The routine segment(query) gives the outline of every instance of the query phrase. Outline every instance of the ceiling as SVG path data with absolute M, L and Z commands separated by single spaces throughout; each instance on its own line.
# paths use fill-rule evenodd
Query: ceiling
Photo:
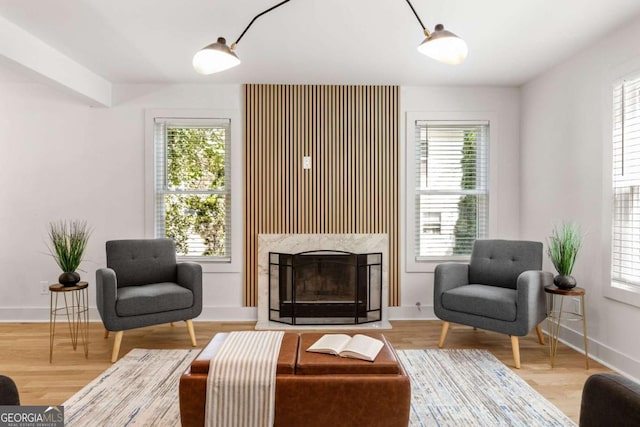
M 255 15 L 276 4 L 279 0 L 76 0 L 34 1 L 0 0 L 0 15 L 90 70 L 114 83 L 285 83 L 518 86 L 624 24 L 640 15 L 640 1 L 636 0 L 434 0 L 412 0 L 415 9 L 430 30 L 439 22 L 466 40 L 470 54 L 464 64 L 453 66 L 438 63 L 417 52 L 416 47 L 424 38 L 420 27 L 405 0 L 293 0 L 258 19 L 237 46 L 236 53 L 243 62 L 236 68 L 210 76 L 197 75 L 191 65 L 193 53 L 222 36 L 233 42 Z M 21 74 L 0 60 L 0 81 L 21 81 Z

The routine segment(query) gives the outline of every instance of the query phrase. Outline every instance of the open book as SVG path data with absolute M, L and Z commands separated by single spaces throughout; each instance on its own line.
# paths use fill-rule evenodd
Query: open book
M 368 336 L 357 334 L 352 337 L 345 334 L 325 334 L 305 351 L 312 352 L 325 353 L 332 354 L 343 357 L 355 358 L 374 362 L 377 355 L 384 345 L 382 341 Z

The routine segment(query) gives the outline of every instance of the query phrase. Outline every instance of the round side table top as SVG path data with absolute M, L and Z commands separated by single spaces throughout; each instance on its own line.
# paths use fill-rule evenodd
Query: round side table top
M 49 286 L 49 290 L 52 292 L 65 292 L 84 289 L 88 287 L 88 282 L 82 281 L 81 281 L 76 284 L 71 286 L 65 286 L 59 283 L 53 284 Z
M 567 289 L 558 288 L 557 286 L 553 285 L 549 285 L 544 288 L 546 293 L 554 294 L 564 296 L 581 296 L 585 295 L 586 291 L 584 288 L 578 287 Z

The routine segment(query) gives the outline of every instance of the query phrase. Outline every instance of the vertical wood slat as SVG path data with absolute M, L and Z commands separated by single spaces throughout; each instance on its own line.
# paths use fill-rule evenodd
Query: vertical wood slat
M 257 306 L 257 236 L 263 233 L 289 234 L 298 233 L 386 233 L 389 237 L 389 306 L 400 305 L 399 226 L 399 88 L 395 86 L 292 85 L 269 85 L 247 84 L 244 88 L 244 243 L 244 306 Z M 312 170 L 303 170 L 303 156 L 312 156 Z

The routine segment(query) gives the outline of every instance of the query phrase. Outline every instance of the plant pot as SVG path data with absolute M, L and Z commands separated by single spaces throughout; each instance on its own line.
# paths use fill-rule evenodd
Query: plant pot
M 80 280 L 80 276 L 78 273 L 74 272 L 64 272 L 59 276 L 58 281 L 58 282 L 64 286 L 75 286 Z
M 569 275 L 558 275 L 554 277 L 554 283 L 558 288 L 563 289 L 571 289 L 575 287 L 576 287 L 577 283 L 574 277 Z

